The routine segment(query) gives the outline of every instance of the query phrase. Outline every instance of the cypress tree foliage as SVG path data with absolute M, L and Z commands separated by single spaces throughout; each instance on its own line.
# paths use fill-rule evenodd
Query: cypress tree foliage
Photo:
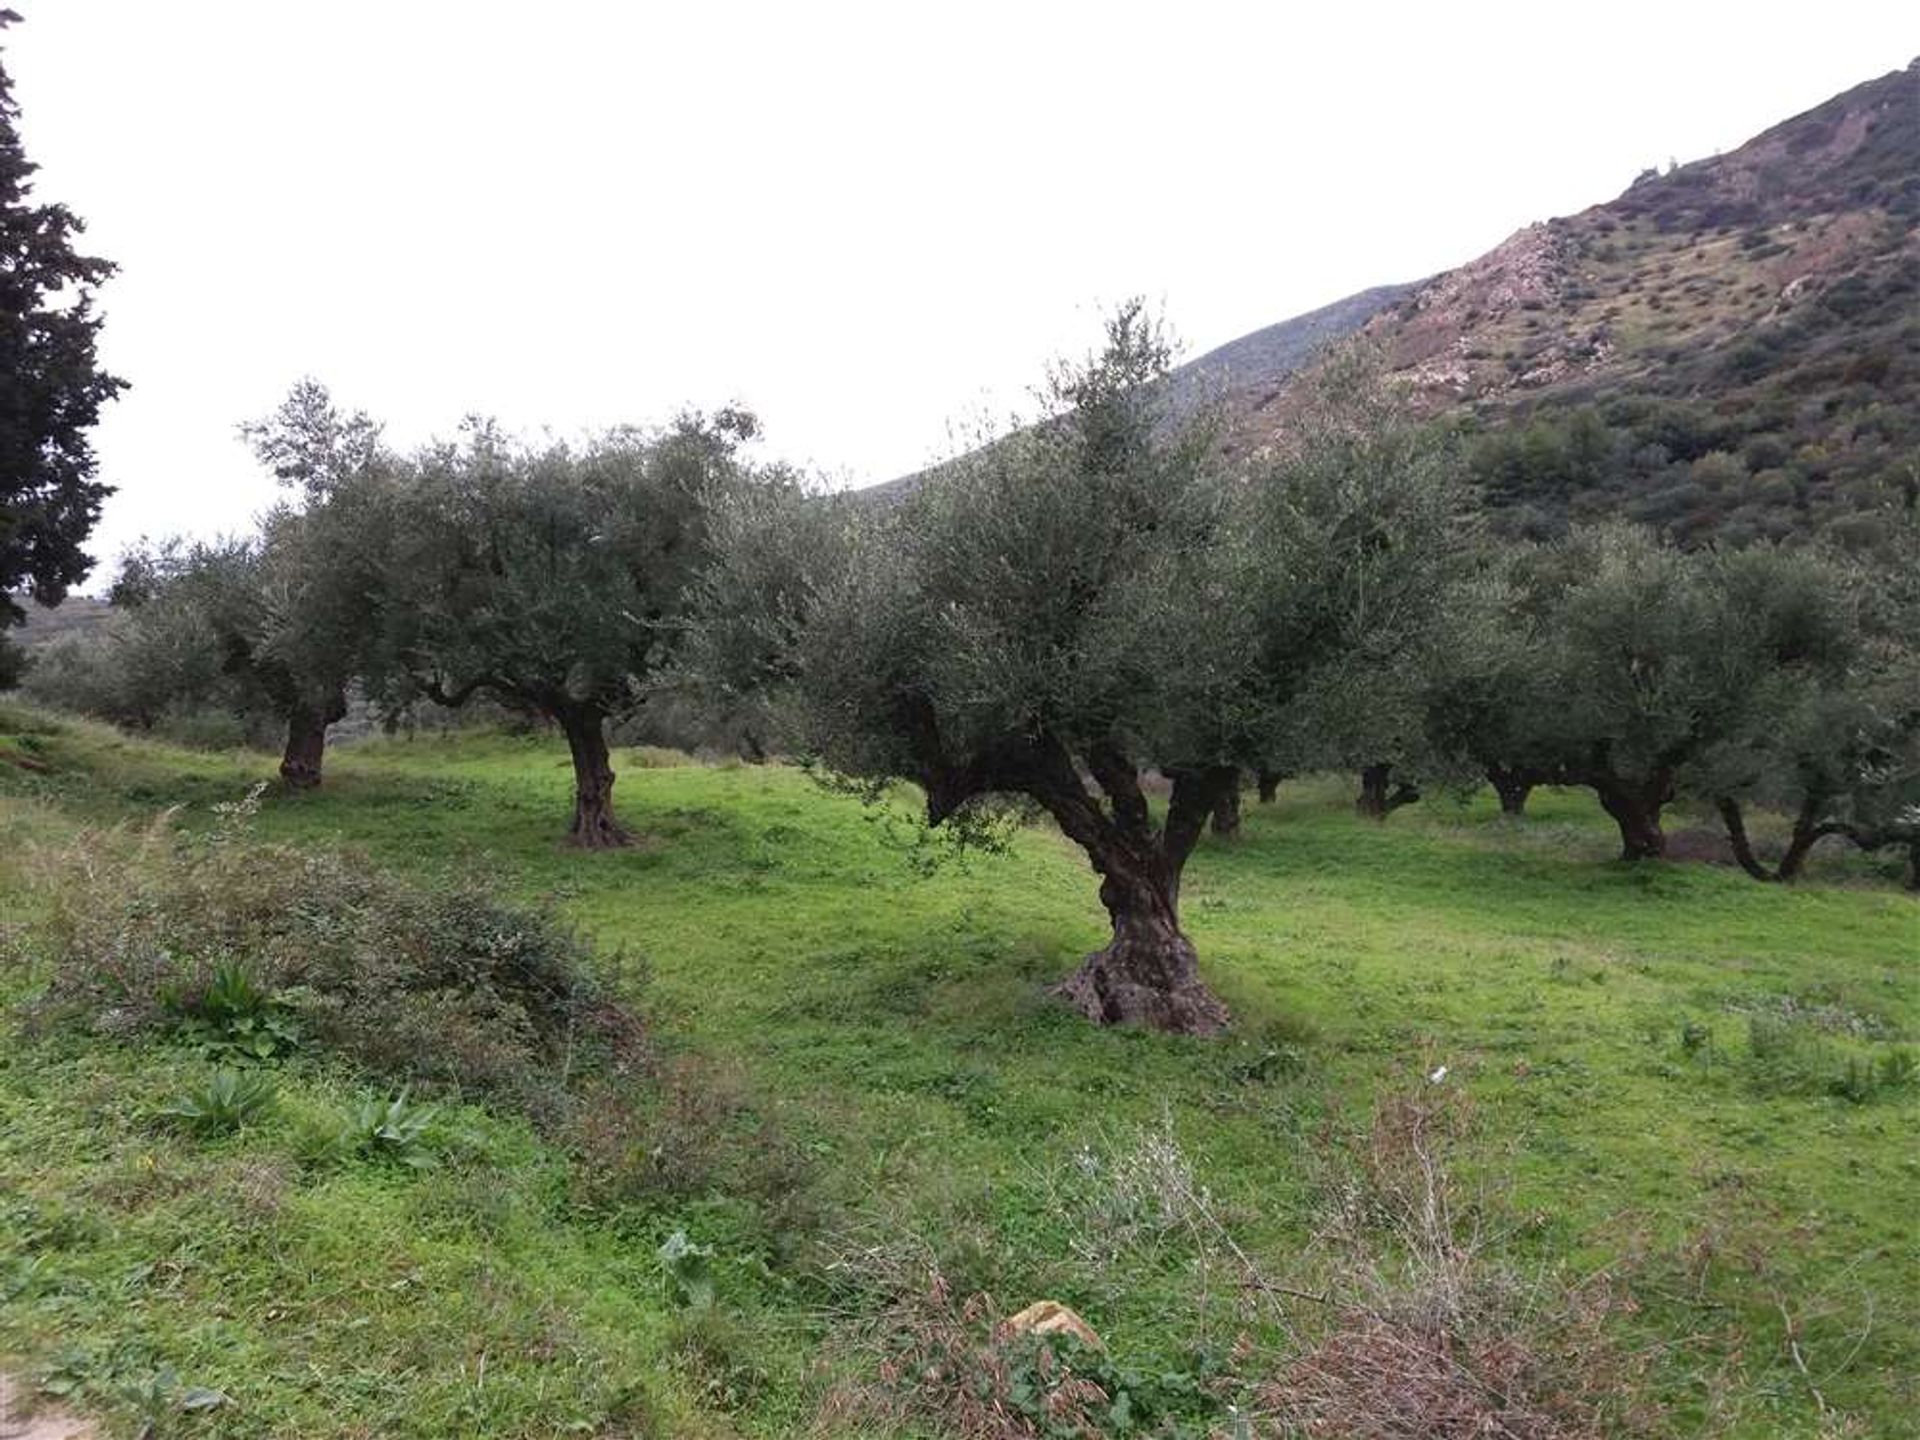
M 75 250 L 84 223 L 63 205 L 33 203 L 31 181 L 37 167 L 26 156 L 17 130 L 18 110 L 8 73 L 0 65 L 0 631 L 21 622 L 25 615 L 9 596 L 23 588 L 44 603 L 56 603 L 90 571 L 91 559 L 81 550 L 110 488 L 95 480 L 96 462 L 87 434 L 105 405 L 126 383 L 100 369 L 95 354 L 101 320 L 94 307 L 95 290 L 116 268 L 109 262 Z M 0 8 L 0 32 L 20 19 L 14 11 Z

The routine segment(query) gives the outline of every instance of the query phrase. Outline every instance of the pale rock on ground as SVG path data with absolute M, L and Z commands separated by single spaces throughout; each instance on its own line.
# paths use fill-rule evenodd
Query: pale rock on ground
M 11 1376 L 0 1371 L 0 1440 L 95 1440 L 96 1432 L 90 1425 L 57 1409 L 45 1406 L 31 1407 L 28 1389 Z

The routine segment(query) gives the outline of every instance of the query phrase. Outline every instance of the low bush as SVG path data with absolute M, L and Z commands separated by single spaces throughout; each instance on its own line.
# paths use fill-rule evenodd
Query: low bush
M 654 1058 L 640 1085 L 618 1076 L 595 1079 L 582 1089 L 560 1134 L 574 1161 L 574 1198 L 594 1210 L 721 1194 L 749 1203 L 767 1227 L 766 1239 L 780 1248 L 817 1230 L 819 1197 L 814 1188 L 814 1165 L 798 1144 L 764 1111 L 738 1069 L 689 1054 Z
M 336 1057 L 384 1088 L 343 1125 L 311 1125 L 300 1146 L 307 1160 L 384 1159 L 417 1169 L 436 1162 L 431 1113 L 412 1094 L 490 1101 L 524 1113 L 571 1155 L 574 1200 L 602 1211 L 723 1194 L 770 1256 L 785 1255 L 819 1227 L 811 1159 L 776 1126 L 739 1071 L 695 1056 L 656 1054 L 637 1015 L 592 980 L 585 946 L 545 912 L 504 903 L 477 881 L 407 882 L 347 854 L 261 842 L 250 834 L 252 800 L 225 807 L 211 833 L 193 834 L 164 818 L 141 833 L 95 832 L 37 858 L 34 871 L 46 904 L 36 932 L 49 983 L 30 1011 L 38 1026 L 83 1025 L 106 1035 L 175 1037 L 219 1063 L 268 1064 L 292 1054 Z
M 605 998 L 589 979 L 582 944 L 545 913 L 504 904 L 474 882 L 408 883 L 348 855 L 256 842 L 246 834 L 244 807 L 231 807 L 220 828 L 208 835 L 187 834 L 164 817 L 141 835 L 89 833 L 63 851 L 39 857 L 52 978 L 36 1009 L 42 1022 L 71 1021 L 119 1034 L 181 1030 L 212 1053 L 263 1060 L 299 1044 L 341 1055 L 378 1080 L 504 1098 L 542 1121 L 560 1118 L 570 1077 L 597 1067 L 634 1064 L 643 1038 L 637 1018 Z
M 829 1433 L 866 1428 L 919 1434 L 925 1429 L 964 1440 L 1124 1440 L 1129 1437 L 1193 1440 L 1218 1433 L 1232 1412 L 1220 1394 L 1218 1364 L 1203 1356 L 1178 1369 L 1138 1367 L 1068 1334 L 1040 1334 L 1012 1327 L 985 1292 L 960 1298 L 933 1257 L 893 1246 L 864 1253 L 865 1283 L 892 1292 L 890 1301 L 878 1317 L 850 1327 L 842 1342 L 866 1361 L 866 1368 L 828 1391 L 820 1420 Z

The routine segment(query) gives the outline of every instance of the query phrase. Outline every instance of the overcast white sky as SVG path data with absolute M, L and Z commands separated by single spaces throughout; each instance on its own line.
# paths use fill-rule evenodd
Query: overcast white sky
M 105 293 L 104 361 L 133 384 L 96 433 L 104 478 L 119 486 L 92 547 L 104 561 L 141 534 L 239 529 L 272 494 L 233 432 L 308 373 L 412 443 L 481 411 L 526 431 L 663 419 L 681 405 L 745 401 L 764 418 L 768 450 L 861 484 L 913 470 L 944 449 L 949 421 L 1017 402 L 1050 355 L 1090 344 L 1100 307 L 1135 292 L 1161 303 L 1192 354 L 1370 285 L 1419 277 L 1474 257 L 1523 224 L 1613 197 L 1646 165 L 1707 155 L 1914 57 L 1920 16 L 1909 3 L 1510 5 L 612 3 L 460 0 L 9 0 L 25 17 L 5 38 L 40 197 L 66 201 L 89 221 L 89 247 L 122 266 Z

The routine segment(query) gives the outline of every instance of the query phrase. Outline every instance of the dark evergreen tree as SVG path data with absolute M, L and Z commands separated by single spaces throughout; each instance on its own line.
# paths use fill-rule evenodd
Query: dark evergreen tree
M 100 319 L 94 308 L 95 290 L 116 268 L 105 260 L 80 254 L 74 247 L 84 223 L 62 204 L 33 204 L 31 179 L 37 167 L 27 158 L 19 138 L 11 78 L 0 65 L 0 632 L 25 618 L 12 596 L 23 589 L 44 603 L 56 603 L 87 574 L 92 562 L 81 548 L 110 489 L 95 479 L 96 461 L 87 436 L 102 407 L 125 383 L 100 369 L 95 356 Z M 20 19 L 14 11 L 0 9 L 0 30 Z

